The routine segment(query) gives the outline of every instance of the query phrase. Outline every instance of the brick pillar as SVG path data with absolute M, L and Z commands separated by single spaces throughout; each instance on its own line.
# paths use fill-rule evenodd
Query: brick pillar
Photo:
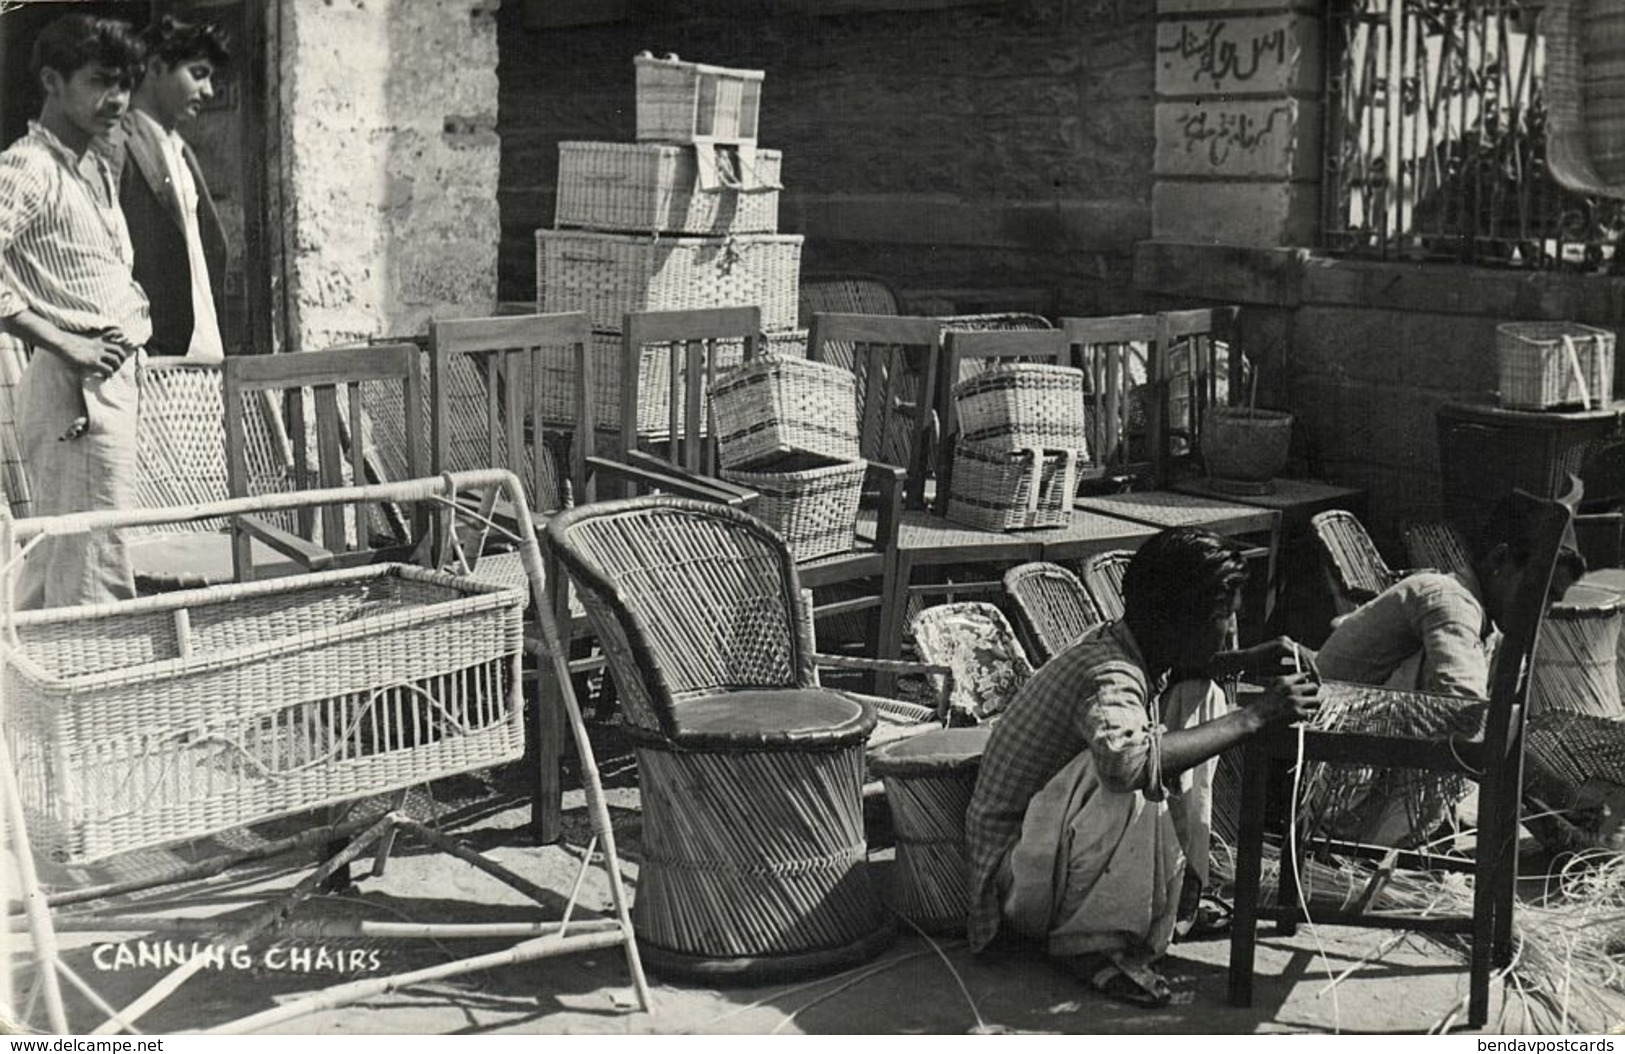
M 1315 0 L 1158 0 L 1153 215 L 1153 237 L 1160 240 L 1268 247 L 1315 245 L 1318 228 L 1323 82 L 1323 27 Z

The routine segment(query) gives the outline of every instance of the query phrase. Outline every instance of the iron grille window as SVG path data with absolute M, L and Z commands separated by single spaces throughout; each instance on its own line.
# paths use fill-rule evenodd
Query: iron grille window
M 1625 223 L 1625 201 L 1587 198 L 1557 186 L 1545 166 L 1544 43 L 1539 33 L 1539 0 L 1329 0 L 1324 233 L 1327 249 L 1355 256 L 1386 259 L 1444 259 L 1483 265 L 1625 273 L 1625 257 L 1616 257 L 1615 247 Z

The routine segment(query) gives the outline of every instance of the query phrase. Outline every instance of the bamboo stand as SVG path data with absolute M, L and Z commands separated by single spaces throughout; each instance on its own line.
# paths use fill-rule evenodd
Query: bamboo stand
M 406 924 L 351 922 L 316 929 L 328 936 L 359 935 L 383 938 L 527 937 L 505 951 L 470 957 L 399 974 L 333 986 L 207 1031 L 238 1034 L 410 985 L 511 964 L 615 946 L 622 946 L 641 1010 L 650 1010 L 650 998 L 634 936 L 614 839 L 594 757 L 569 674 L 567 657 L 544 583 L 544 571 L 528 502 L 518 477 L 507 471 L 483 470 L 397 483 L 240 498 L 166 509 L 122 510 L 20 520 L 0 516 L 0 553 L 10 556 L 34 539 L 106 529 L 338 504 L 439 501 L 450 516 L 458 491 L 504 492 L 518 525 L 517 540 L 554 683 L 543 698 L 562 698 L 579 756 L 593 834 L 561 918 L 557 921 L 465 925 L 446 923 Z M 107 1018 L 93 1033 L 136 1032 L 136 1023 L 206 965 L 211 955 L 272 931 L 287 932 L 286 917 L 336 872 L 371 849 L 375 854 L 374 874 L 380 873 L 396 833 L 406 834 L 473 866 L 540 903 L 545 891 L 395 809 L 350 838 L 347 845 L 287 892 L 263 906 L 226 936 L 218 937 L 122 1009 L 113 1008 L 64 961 L 58 949 L 50 904 L 88 899 L 78 890 L 47 898 L 37 874 L 10 753 L 0 737 L 0 797 L 6 804 L 0 822 L 0 859 L 11 853 L 36 972 L 32 991 L 21 1005 L 13 1002 L 10 957 L 0 957 L 0 1019 L 25 1024 L 36 1001 L 42 1001 L 51 1031 L 70 1032 L 59 980 L 66 980 Z M 583 881 L 598 847 L 610 881 L 614 919 L 571 921 Z M 207 920 L 147 916 L 75 918 L 66 928 L 148 932 L 161 929 L 196 932 Z M 9 624 L 18 558 L 12 558 L 0 574 L 0 606 Z M 0 645 L 0 675 L 4 672 L 12 636 L 9 631 Z M 136 888 L 128 884 L 92 891 L 99 897 Z M 4 676 L 0 676 L 0 729 L 5 723 Z M 307 844 L 325 830 L 283 842 Z M 175 875 L 142 886 L 174 884 Z

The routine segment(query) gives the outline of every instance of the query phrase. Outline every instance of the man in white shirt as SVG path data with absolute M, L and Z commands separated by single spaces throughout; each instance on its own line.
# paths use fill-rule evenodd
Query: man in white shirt
M 120 202 L 135 249 L 134 275 L 150 299 L 153 330 L 148 355 L 183 356 L 195 362 L 219 362 L 224 352 L 219 307 L 228 252 L 222 227 L 195 155 L 176 129 L 195 118 L 202 104 L 214 96 L 214 73 L 228 59 L 224 43 L 214 27 L 161 16 L 141 34 L 147 52 L 143 75 L 132 94 L 129 109 L 114 140 L 114 164 L 120 179 Z

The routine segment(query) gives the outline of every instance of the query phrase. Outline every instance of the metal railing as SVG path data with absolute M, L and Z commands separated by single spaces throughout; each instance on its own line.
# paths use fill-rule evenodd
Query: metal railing
M 1325 249 L 1353 256 L 1384 259 L 1438 259 L 1492 266 L 1625 273 L 1625 259 L 1615 258 L 1618 236 L 1625 227 L 1625 201 L 1586 198 L 1558 187 L 1545 166 L 1544 42 L 1539 33 L 1539 0 L 1329 0 L 1328 15 L 1324 222 Z

